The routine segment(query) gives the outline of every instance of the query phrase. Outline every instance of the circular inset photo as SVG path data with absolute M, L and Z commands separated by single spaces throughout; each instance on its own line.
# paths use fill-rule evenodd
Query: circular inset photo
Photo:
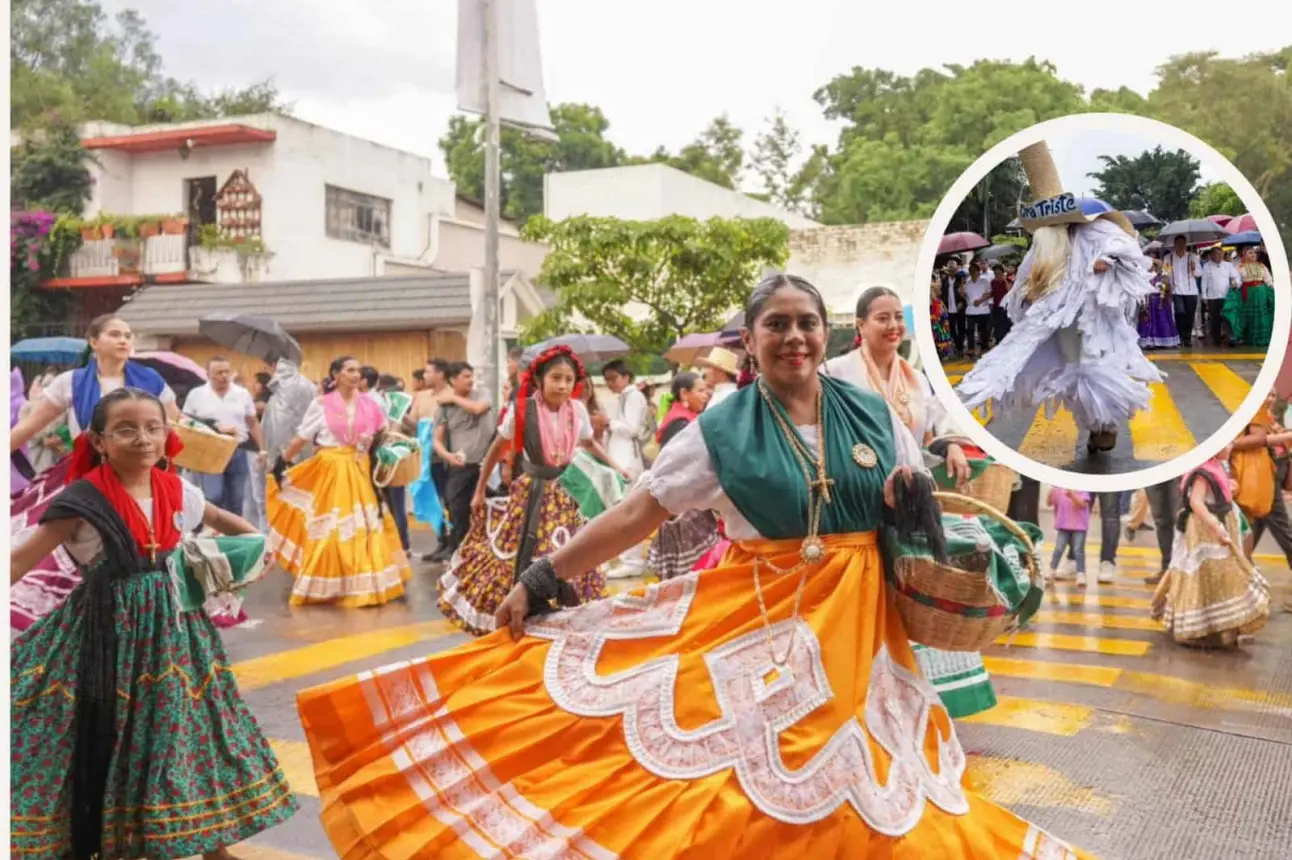
M 1123 491 L 1171 479 L 1203 463 L 1241 433 L 1273 386 L 1287 348 L 1292 310 L 1287 257 L 1273 218 L 1251 185 L 1222 155 L 1190 134 L 1163 123 L 1127 115 L 1088 114 L 1047 121 L 1003 141 L 970 167 L 939 206 L 922 247 L 917 289 L 927 289 L 928 300 L 914 303 L 916 344 L 934 390 L 964 431 L 991 456 L 1031 478 L 1091 492 Z

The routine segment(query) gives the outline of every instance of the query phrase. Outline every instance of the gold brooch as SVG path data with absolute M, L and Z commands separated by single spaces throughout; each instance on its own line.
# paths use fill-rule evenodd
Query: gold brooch
M 878 458 L 876 452 L 869 446 L 863 443 L 858 443 L 853 447 L 852 452 L 853 458 L 860 467 L 868 469 L 873 468 L 878 464 Z

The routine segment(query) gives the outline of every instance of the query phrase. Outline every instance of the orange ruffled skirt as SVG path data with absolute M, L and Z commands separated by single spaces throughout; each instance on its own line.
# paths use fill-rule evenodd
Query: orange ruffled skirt
M 827 537 L 827 558 L 808 570 L 798 621 L 790 619 L 799 576 L 761 572 L 770 630 L 764 624 L 754 586 L 751 559 L 759 555 L 784 568 L 797 562 L 799 540 L 735 544 L 721 566 L 532 621 L 520 643 L 503 630 L 434 656 L 386 667 L 299 693 L 298 706 L 312 752 L 325 829 L 342 860 L 429 858 L 812 858 L 1067 860 L 1086 856 L 965 788 L 965 756 L 945 710 L 920 672 L 887 591 L 874 533 Z
M 268 480 L 266 503 L 268 530 L 267 552 L 295 579 L 290 605 L 330 603 L 347 608 L 378 606 L 402 596 L 412 572 L 389 509 L 378 512 L 378 501 L 369 476 L 369 457 L 348 447 L 324 448 L 288 471 L 285 485 L 280 488 L 271 476 Z

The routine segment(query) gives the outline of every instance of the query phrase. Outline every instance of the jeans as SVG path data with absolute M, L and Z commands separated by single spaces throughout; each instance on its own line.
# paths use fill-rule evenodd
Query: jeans
M 948 314 L 952 338 L 957 354 L 963 355 L 965 351 L 966 327 L 966 315 L 962 312 Z
M 447 548 L 455 552 L 463 542 L 470 527 L 471 503 L 480 474 L 480 464 L 476 463 L 459 467 L 449 466 L 447 475 L 445 493 L 446 500 L 445 504 L 452 520 L 451 529 Z
M 1175 317 L 1178 331 L 1183 346 L 1191 346 L 1197 318 L 1198 296 L 1184 296 L 1176 295 L 1174 301 Z
M 405 552 L 409 552 L 409 533 L 407 495 L 407 487 L 384 487 L 384 493 L 386 505 L 389 509 L 397 529 L 402 547 Z
M 240 517 L 243 513 L 243 502 L 249 479 L 249 460 L 245 451 L 236 450 L 223 474 L 213 474 L 193 473 L 194 482 L 200 487 L 207 501 L 228 512 Z
M 1180 504 L 1178 486 L 1178 481 L 1173 480 L 1144 488 L 1149 503 L 1160 553 L 1160 571 L 1165 571 L 1169 565 L 1173 548 L 1176 515 Z M 1101 524 L 1101 561 L 1115 564 L 1121 537 L 1120 493 L 1100 493 L 1099 497 Z
M 1050 568 L 1057 568 L 1062 559 L 1065 550 L 1070 550 L 1076 564 L 1076 570 L 1080 575 L 1086 572 L 1086 556 L 1085 552 L 1086 536 L 1086 531 L 1056 530 L 1055 545 Z
M 442 509 L 450 516 L 442 518 L 441 530 L 437 537 L 438 545 L 447 544 L 449 531 L 449 521 L 452 515 L 447 498 L 447 481 L 449 468 L 447 464 L 438 460 L 433 460 L 431 466 L 431 478 L 441 502 Z
M 249 473 L 248 490 L 243 507 L 243 517 L 264 534 L 267 528 L 266 507 L 266 498 L 267 466 L 261 464 L 258 454 L 251 452 L 243 452 L 248 460 Z

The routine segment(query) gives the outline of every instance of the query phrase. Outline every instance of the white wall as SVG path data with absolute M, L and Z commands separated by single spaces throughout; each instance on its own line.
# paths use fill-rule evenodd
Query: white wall
M 736 218 L 775 218 L 793 228 L 813 227 L 816 222 L 733 190 L 708 182 L 666 165 L 650 164 L 552 174 L 545 176 L 545 215 L 557 221 L 580 214 L 634 220 L 655 220 L 673 214 L 688 216 L 703 220 L 713 217 Z
M 899 294 L 904 304 L 910 304 L 917 295 L 927 300 L 928 274 L 916 272 L 920 246 L 929 225 L 928 220 L 828 227 L 791 231 L 790 257 L 786 267 L 787 272 L 804 277 L 820 289 L 832 314 L 851 320 L 860 293 L 871 286 L 887 286 Z
M 452 182 L 434 175 L 431 160 L 276 114 L 223 120 L 277 131 L 277 141 L 265 144 L 194 148 L 186 160 L 176 151 L 134 155 L 97 151 L 101 165 L 93 168 L 96 181 L 94 212 L 101 208 L 119 214 L 161 214 L 185 211 L 184 179 L 215 175 L 218 189 L 235 169 L 245 169 L 262 198 L 262 237 L 271 254 L 265 278 L 274 280 L 361 277 L 383 274 L 388 257 L 409 264 L 431 264 L 423 255 L 434 244 L 428 234 L 431 215 L 453 217 L 455 196 Z M 391 199 L 390 249 L 376 249 L 366 244 L 327 238 L 326 233 L 325 185 Z M 88 136 L 141 132 L 146 128 L 128 129 L 95 123 L 82 130 Z

